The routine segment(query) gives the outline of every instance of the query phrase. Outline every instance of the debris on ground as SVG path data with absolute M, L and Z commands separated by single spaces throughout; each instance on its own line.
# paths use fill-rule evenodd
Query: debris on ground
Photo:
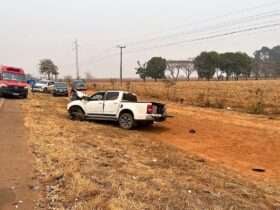
M 189 133 L 194 134 L 196 133 L 196 130 L 195 129 L 191 129 L 190 128 Z

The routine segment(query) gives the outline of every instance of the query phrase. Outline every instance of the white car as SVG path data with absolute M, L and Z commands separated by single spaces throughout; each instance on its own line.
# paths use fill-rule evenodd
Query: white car
M 32 86 L 32 92 L 39 92 L 50 93 L 54 87 L 54 82 L 52 81 L 46 80 L 42 80 L 37 82 Z
M 120 126 L 125 129 L 131 129 L 138 123 L 150 125 L 155 121 L 164 121 L 166 118 L 166 112 L 165 105 L 160 103 L 148 102 L 137 102 L 137 97 L 135 94 L 123 91 L 101 91 L 96 93 L 91 96 L 84 96 L 81 98 L 73 101 L 68 104 L 67 109 L 72 119 L 82 120 L 86 119 L 99 120 L 118 121 Z

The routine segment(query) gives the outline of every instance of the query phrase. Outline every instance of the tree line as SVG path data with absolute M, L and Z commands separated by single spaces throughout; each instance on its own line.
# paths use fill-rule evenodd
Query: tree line
M 196 72 L 199 79 L 212 80 L 214 77 L 219 80 L 239 80 L 240 78 L 247 79 L 252 78 L 256 79 L 265 78 L 275 78 L 280 76 L 280 45 L 272 48 L 264 47 L 254 52 L 254 56 L 252 57 L 245 53 L 241 52 L 233 52 L 219 53 L 214 51 L 208 52 L 203 52 L 194 59 L 192 67 L 188 65 L 189 66 L 183 71 L 188 73 L 186 78 L 189 79 L 191 73 Z M 169 77 L 174 80 L 177 80 L 179 75 L 180 67 L 176 67 L 172 69 L 168 68 L 168 61 L 161 57 L 154 57 L 144 64 L 138 62 L 138 66 L 136 69 L 136 74 L 138 74 L 141 79 L 146 80 L 147 78 L 151 78 L 155 80 L 162 79 Z M 175 74 L 174 71 L 178 71 Z M 170 73 L 168 77 L 168 72 Z

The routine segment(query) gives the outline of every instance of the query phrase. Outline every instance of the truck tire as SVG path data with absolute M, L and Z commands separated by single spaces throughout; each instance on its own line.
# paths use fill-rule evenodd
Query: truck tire
M 71 107 L 69 112 L 72 120 L 77 120 L 81 121 L 85 120 L 85 114 L 83 110 L 79 107 Z
M 46 88 L 44 88 L 43 91 L 44 93 L 48 93 L 48 89 Z
M 120 116 L 118 121 L 121 128 L 129 130 L 133 128 L 135 123 L 134 120 L 133 115 L 131 113 L 125 112 L 127 113 L 122 113 Z
M 27 99 L 28 97 L 28 93 L 27 93 L 23 95 L 23 99 Z

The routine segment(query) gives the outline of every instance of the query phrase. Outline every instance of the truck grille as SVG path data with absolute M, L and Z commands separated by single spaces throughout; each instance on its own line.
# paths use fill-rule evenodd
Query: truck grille
M 17 93 L 24 93 L 25 91 L 24 87 L 10 86 L 6 89 L 9 91 Z

